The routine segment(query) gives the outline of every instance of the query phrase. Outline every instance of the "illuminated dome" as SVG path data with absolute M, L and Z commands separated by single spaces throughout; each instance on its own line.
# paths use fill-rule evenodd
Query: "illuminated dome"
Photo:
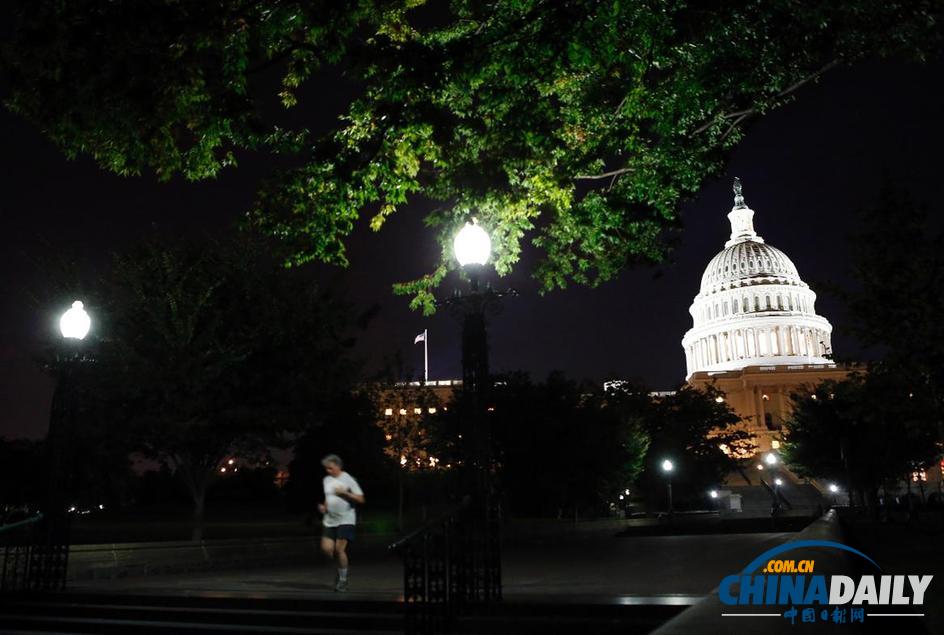
M 753 230 L 754 211 L 745 205 L 739 179 L 734 179 L 735 204 L 728 216 L 733 231 L 724 249 L 710 261 L 702 277 L 700 291 L 690 308 L 694 324 L 681 341 L 686 353 L 688 378 L 695 372 L 736 370 L 753 365 L 787 365 L 832 363 L 825 357 L 831 353 L 830 337 L 832 328 L 828 321 L 815 313 L 814 306 L 816 295 L 800 277 L 794 264 L 782 251 L 768 244 Z
M 789 258 L 780 250 L 768 244 L 754 240 L 747 240 L 728 246 L 711 260 L 702 277 L 700 294 L 708 294 L 725 289 L 752 283 L 758 279 L 777 279 L 786 284 L 802 284 L 795 266 Z

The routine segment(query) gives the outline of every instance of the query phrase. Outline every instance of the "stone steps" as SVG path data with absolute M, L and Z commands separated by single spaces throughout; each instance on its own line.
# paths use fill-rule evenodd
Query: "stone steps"
M 384 635 L 403 631 L 403 605 L 399 602 L 359 598 L 352 595 L 339 595 L 336 599 L 318 598 L 277 598 L 213 595 L 143 595 L 68 593 L 40 596 L 9 596 L 0 598 L 0 633 L 142 633 L 253 633 L 331 635 L 371 634 Z M 593 603 L 537 599 L 533 601 L 508 601 L 491 605 L 470 606 L 455 624 L 454 632 L 487 635 L 585 632 L 603 635 L 649 632 L 685 609 L 687 604 L 670 602 L 607 602 Z

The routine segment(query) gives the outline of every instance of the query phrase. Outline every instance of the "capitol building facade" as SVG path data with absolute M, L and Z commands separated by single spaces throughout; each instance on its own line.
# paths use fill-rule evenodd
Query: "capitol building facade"
M 728 215 L 731 225 L 731 234 L 723 249 L 709 263 L 702 277 L 700 289 L 689 310 L 694 324 L 682 339 L 687 368 L 686 379 L 695 387 L 713 384 L 722 390 L 733 409 L 741 416 L 747 428 L 756 435 L 759 450 L 779 447 L 779 431 L 790 410 L 790 394 L 803 386 L 813 386 L 827 379 L 843 379 L 849 372 L 831 361 L 831 324 L 815 311 L 816 294 L 801 278 L 796 267 L 786 254 L 766 242 L 753 228 L 754 211 L 746 205 L 739 180 L 734 181 L 734 206 Z

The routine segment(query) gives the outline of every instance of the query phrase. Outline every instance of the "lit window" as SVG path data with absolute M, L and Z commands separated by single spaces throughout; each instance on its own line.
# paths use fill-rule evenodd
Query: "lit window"
M 406 415 L 408 410 L 400 408 L 399 413 L 401 415 Z
M 438 410 L 434 407 L 429 407 L 428 409 L 428 413 L 431 414 L 435 414 L 437 411 Z
M 779 440 L 775 439 L 771 441 L 771 445 L 772 449 L 776 449 L 775 450 L 780 448 L 781 444 Z
M 393 412 L 393 409 L 391 408 L 386 408 L 385 411 L 385 415 L 388 416 L 392 416 Z
M 418 407 L 417 407 L 415 408 L 414 409 L 414 414 L 420 414 L 422 413 L 422 409 Z

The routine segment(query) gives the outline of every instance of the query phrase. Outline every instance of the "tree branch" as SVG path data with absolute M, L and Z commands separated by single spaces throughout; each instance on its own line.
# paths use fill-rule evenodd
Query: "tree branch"
M 595 175 L 578 175 L 574 177 L 574 180 L 599 180 L 614 177 L 633 171 L 633 168 L 628 167 L 625 167 Z
M 692 134 L 698 134 L 707 130 L 716 124 L 731 119 L 737 119 L 723 134 L 721 138 L 722 140 L 728 136 L 738 124 L 748 117 L 757 114 L 757 107 L 751 107 L 751 108 L 723 114 L 717 119 L 712 120 L 704 124 L 695 130 Z M 806 84 L 816 79 L 839 64 L 839 59 L 834 59 L 815 72 L 799 80 L 777 94 L 774 99 L 778 99 L 786 96 L 794 92 Z

